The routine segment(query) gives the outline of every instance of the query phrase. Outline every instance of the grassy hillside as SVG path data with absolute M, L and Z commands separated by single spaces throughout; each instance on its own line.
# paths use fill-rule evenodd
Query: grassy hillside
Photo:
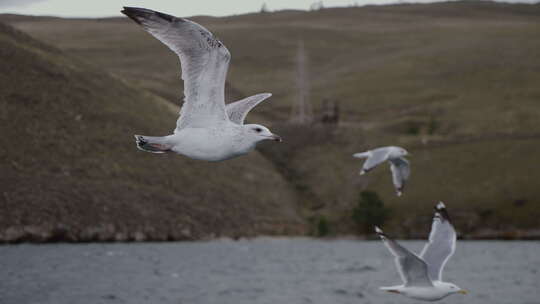
M 255 110 L 247 119 L 268 123 L 285 138 L 286 144 L 262 146 L 261 152 L 272 161 L 290 185 L 300 194 L 299 205 L 306 209 L 305 215 L 328 217 L 333 233 L 350 233 L 354 229 L 349 216 L 361 190 L 375 190 L 392 210 L 389 228 L 411 236 L 426 234 L 432 207 L 437 200 L 444 200 L 454 213 L 461 231 L 469 235 L 522 237 L 524 229 L 534 234 L 540 214 L 540 189 L 536 186 L 540 171 L 534 169 L 540 149 L 540 30 L 540 5 L 490 3 L 485 1 L 456 2 L 326 9 L 312 12 L 288 11 L 217 18 L 199 17 L 193 18 L 214 32 L 227 45 L 233 56 L 229 77 L 229 98 L 269 91 L 275 95 Z M 82 19 L 31 18 L 10 16 L 6 21 L 40 39 L 152 92 L 176 104 L 182 91 L 177 58 L 168 49 L 125 18 L 92 20 Z M 313 126 L 301 127 L 287 124 L 291 105 L 296 100 L 295 63 L 297 45 L 300 40 L 304 41 L 310 64 L 311 102 L 317 110 L 323 98 L 339 100 L 342 120 L 337 127 Z M 351 158 L 350 154 L 382 145 L 400 145 L 412 152 L 413 175 L 404 198 L 395 198 L 388 169 L 385 165 L 362 178 L 357 175 L 360 162 Z
M 297 215 L 296 194 L 271 163 L 256 152 L 242 159 L 217 164 L 193 161 L 170 155 L 155 155 L 138 151 L 133 142 L 132 133 L 166 134 L 174 127 L 178 109 L 162 99 L 118 79 L 55 48 L 47 46 L 8 26 L 0 24 L 0 109 L 0 122 L 2 129 L 0 156 L 0 241 L 47 240 L 154 240 L 203 238 L 215 236 L 240 236 L 245 235 L 303 233 L 304 221 Z

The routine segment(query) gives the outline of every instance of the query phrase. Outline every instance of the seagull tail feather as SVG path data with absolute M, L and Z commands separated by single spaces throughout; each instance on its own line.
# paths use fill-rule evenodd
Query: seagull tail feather
M 369 151 L 365 152 L 357 153 L 353 154 L 353 157 L 358 158 L 368 158 L 370 156 L 370 152 Z
M 136 140 L 137 148 L 143 151 L 154 153 L 163 153 L 171 151 L 172 145 L 168 144 L 165 137 L 155 137 L 138 135 L 134 135 Z

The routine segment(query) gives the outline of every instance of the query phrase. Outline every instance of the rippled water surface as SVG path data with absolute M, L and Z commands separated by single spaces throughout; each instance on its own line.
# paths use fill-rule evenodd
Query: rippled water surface
M 52 304 L 141 303 L 209 304 L 280 303 L 418 303 L 401 296 L 380 291 L 377 287 L 400 283 L 391 255 L 380 241 L 290 239 L 261 238 L 254 240 L 169 243 L 121 244 L 80 244 L 22 245 L 0 246 L 0 304 L 48 303 Z M 458 250 L 446 267 L 445 279 L 471 291 L 469 295 L 452 295 L 438 303 L 531 303 L 540 303 L 540 242 L 507 242 L 463 241 L 458 243 Z M 424 242 L 404 241 L 404 246 L 419 252 Z

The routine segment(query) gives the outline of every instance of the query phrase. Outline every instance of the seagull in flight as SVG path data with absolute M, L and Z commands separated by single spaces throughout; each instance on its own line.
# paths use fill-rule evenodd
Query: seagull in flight
M 250 110 L 258 104 L 272 95 L 268 93 L 258 94 L 226 105 L 224 101 L 224 90 L 226 77 L 231 56 L 225 45 L 206 29 L 195 22 L 144 8 L 125 7 L 121 12 L 139 24 L 145 30 L 167 46 L 180 57 L 185 98 L 174 133 L 163 137 L 135 135 L 137 147 L 141 150 L 154 153 L 174 152 L 197 160 L 222 161 L 246 154 L 255 148 L 256 144 L 265 140 L 281 141 L 281 137 L 272 133 L 268 128 L 257 124 L 244 124 L 244 120 Z
M 392 146 L 382 147 L 360 153 L 353 154 L 353 157 L 358 158 L 366 158 L 360 173 L 360 176 L 368 172 L 385 161 L 389 161 L 392 174 L 393 183 L 396 190 L 397 196 L 401 196 L 403 192 L 406 182 L 410 175 L 410 168 L 408 160 L 403 157 L 409 155 L 409 154 L 406 150 L 400 147 Z
M 435 208 L 435 214 L 433 219 L 431 232 L 427 243 L 419 256 L 405 248 L 390 238 L 379 228 L 375 226 L 375 230 L 386 246 L 395 257 L 395 263 L 403 282 L 401 285 L 379 288 L 382 290 L 403 295 L 407 297 L 419 300 L 432 301 L 439 300 L 451 294 L 459 293 L 462 294 L 467 294 L 466 290 L 460 288 L 452 283 L 442 281 L 442 272 L 445 265 L 454 252 L 456 244 L 456 233 L 444 204 L 440 201 Z

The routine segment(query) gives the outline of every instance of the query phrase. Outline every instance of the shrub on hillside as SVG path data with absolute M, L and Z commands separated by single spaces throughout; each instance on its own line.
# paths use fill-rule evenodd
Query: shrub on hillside
M 352 218 L 357 226 L 359 232 L 364 234 L 372 230 L 374 225 L 382 226 L 389 215 L 390 211 L 389 209 L 385 207 L 383 201 L 379 197 L 376 192 L 368 191 L 362 191 L 359 198 L 358 205 L 353 209 Z

